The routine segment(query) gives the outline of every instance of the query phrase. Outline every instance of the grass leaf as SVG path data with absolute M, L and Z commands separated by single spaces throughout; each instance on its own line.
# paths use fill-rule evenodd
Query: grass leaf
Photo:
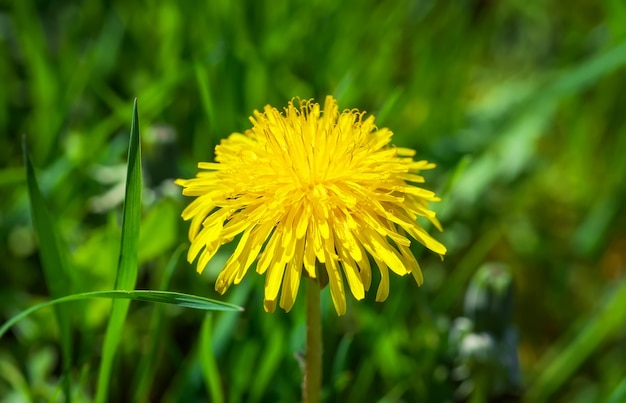
M 99 298 L 107 298 L 116 300 L 116 302 L 123 300 L 128 303 L 132 300 L 168 304 L 201 310 L 212 311 L 243 311 L 241 307 L 231 304 L 198 296 L 176 292 L 167 291 L 145 290 L 108 290 L 104 291 L 97 291 L 73 294 L 41 303 L 33 306 L 21 312 L 10 319 L 0 327 L 0 338 L 16 323 L 33 313 L 44 308 L 72 301 Z
M 26 178 L 31 207 L 32 219 L 39 242 L 39 252 L 44 276 L 48 290 L 53 298 L 59 298 L 72 292 L 72 280 L 68 271 L 64 253 L 59 239 L 54 221 L 47 208 L 36 177 L 27 149 L 26 142 L 24 137 L 23 142 L 24 161 L 26 168 Z M 67 374 L 71 366 L 72 347 L 71 330 L 71 312 L 68 306 L 56 307 L 55 311 L 60 331 L 64 373 Z M 66 396 L 71 396 L 69 379 L 65 377 L 64 385 Z
M 159 343 L 163 341 L 161 337 L 150 337 L 149 346 L 145 349 L 146 353 L 142 355 L 138 365 L 133 384 L 135 387 L 133 401 L 149 401 L 149 390 L 154 378 L 157 360 Z M 185 248 L 185 245 L 180 245 L 172 255 L 169 261 L 162 278 L 158 286 L 159 290 L 166 290 L 169 286 L 174 271 Z M 163 320 L 163 306 L 159 305 L 153 310 L 151 319 L 149 334 L 154 335 L 164 334 L 165 324 Z
M 141 192 L 142 188 L 141 167 L 141 158 L 139 132 L 139 123 L 137 109 L 137 100 L 135 99 L 133 107 L 133 115 L 130 133 L 125 199 L 123 214 L 120 255 L 115 285 L 115 289 L 134 289 L 136 281 L 138 267 L 138 248 L 141 214 Z M 109 387 L 109 383 L 116 351 L 121 339 L 122 331 L 129 305 L 129 301 L 123 300 L 117 300 L 113 302 L 111 314 L 105 336 L 95 402 L 106 402 Z
M 526 392 L 527 401 L 538 402 L 551 401 L 552 395 L 567 382 L 584 361 L 590 358 L 596 349 L 623 329 L 623 325 L 626 320 L 626 312 L 623 308 L 626 304 L 626 281 L 622 281 L 609 300 L 600 307 L 597 313 L 585 319 L 573 327 L 570 334 L 561 343 L 559 348 L 555 349 L 554 353 L 546 356 L 538 366 L 540 368 L 538 377 L 534 381 Z
M 206 387 L 212 402 L 219 403 L 224 402 L 224 393 L 222 389 L 219 371 L 215 358 L 212 343 L 212 316 L 207 314 L 202 323 L 199 350 L 199 357 Z

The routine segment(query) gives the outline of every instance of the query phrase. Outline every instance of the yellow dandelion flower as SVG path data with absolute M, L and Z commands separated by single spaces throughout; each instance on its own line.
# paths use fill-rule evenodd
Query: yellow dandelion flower
M 379 269 L 381 278 L 376 297 L 377 302 L 385 300 L 389 292 L 389 270 L 399 275 L 412 274 L 419 285 L 423 282 L 420 266 L 409 248 L 412 238 L 443 257 L 447 249 L 427 233 L 415 219 L 423 216 L 441 230 L 440 224 L 427 202 L 440 200 L 434 193 L 415 185 L 425 181 L 419 172 L 436 166 L 426 161 L 414 161 L 415 150 L 390 146 L 391 130 L 376 128 L 373 117 L 357 110 L 347 110 L 340 113 L 335 98 L 327 96 L 323 110 L 313 101 L 290 102 L 283 114 L 268 104 L 263 113 L 255 111 L 251 119 L 252 127 L 243 134 L 235 133 L 215 147 L 215 163 L 198 163 L 200 171 L 194 179 L 179 179 L 175 182 L 184 188 L 183 195 L 197 197 L 184 211 L 181 217 L 191 221 L 189 236 L 191 243 L 187 258 L 191 264 L 198 256 L 197 269 L 200 273 L 221 246 L 240 236 L 237 246 L 219 275 L 214 288 L 223 294 L 232 283 L 238 284 L 255 261 L 257 273 L 265 275 L 265 310 L 273 312 L 281 289 L 280 306 L 288 312 L 293 306 L 302 276 L 327 279 L 335 309 L 340 316 L 346 312 L 344 276 L 354 297 L 361 301 L 371 282 L 370 257 Z

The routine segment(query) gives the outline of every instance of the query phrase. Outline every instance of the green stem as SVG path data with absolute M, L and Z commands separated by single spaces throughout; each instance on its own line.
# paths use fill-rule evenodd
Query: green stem
M 303 388 L 303 403 L 316 403 L 320 402 L 320 396 L 322 373 L 322 342 L 320 302 L 320 287 L 316 280 L 308 278 L 306 279 L 307 321 L 306 346 L 304 375 Z
M 484 373 L 479 372 L 474 380 L 474 389 L 470 397 L 470 403 L 483 403 L 487 401 L 488 396 L 487 391 L 488 379 Z

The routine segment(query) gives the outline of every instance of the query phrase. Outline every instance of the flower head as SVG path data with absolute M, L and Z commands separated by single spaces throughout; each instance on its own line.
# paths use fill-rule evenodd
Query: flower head
M 373 117 L 357 110 L 347 110 L 340 113 L 335 98 L 327 96 L 323 110 L 313 101 L 290 102 L 283 113 L 268 105 L 263 113 L 256 111 L 251 119 L 252 127 L 243 134 L 235 133 L 215 147 L 215 163 L 198 163 L 200 171 L 194 179 L 177 179 L 184 195 L 197 197 L 182 213 L 183 218 L 191 221 L 189 236 L 191 243 L 187 259 L 192 262 L 199 256 L 196 269 L 201 272 L 220 247 L 240 236 L 236 247 L 218 277 L 215 288 L 223 294 L 232 283 L 238 284 L 255 261 L 257 273 L 265 275 L 265 309 L 273 312 L 282 285 L 280 306 L 288 312 L 294 304 L 302 275 L 312 278 L 327 278 L 336 311 L 340 315 L 346 312 L 344 276 L 354 297 L 362 300 L 371 283 L 370 257 L 382 275 L 376 297 L 377 302 L 385 300 L 389 292 L 389 270 L 399 275 L 412 274 L 419 285 L 423 282 L 420 266 L 409 248 L 412 238 L 443 257 L 447 249 L 427 233 L 415 219 L 423 216 L 441 230 L 440 224 L 428 206 L 428 201 L 440 201 L 434 193 L 414 185 L 425 181 L 418 171 L 434 168 L 434 163 L 413 160 L 414 150 L 390 146 L 391 130 L 376 128 Z

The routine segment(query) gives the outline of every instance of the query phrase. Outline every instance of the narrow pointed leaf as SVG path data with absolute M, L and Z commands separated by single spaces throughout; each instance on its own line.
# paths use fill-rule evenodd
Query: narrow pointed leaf
M 202 310 L 211 311 L 243 311 L 241 307 L 231 304 L 198 296 L 176 292 L 147 290 L 135 290 L 131 291 L 123 290 L 107 290 L 74 294 L 41 303 L 33 306 L 21 312 L 4 323 L 0 329 L 0 338 L 16 323 L 33 313 L 44 308 L 61 304 L 72 301 L 99 298 L 106 298 L 116 300 L 123 300 L 128 303 L 131 300 L 161 303 Z
M 530 385 L 525 393 L 527 401 L 538 402 L 552 401 L 554 393 L 561 389 L 575 372 L 584 362 L 592 357 L 594 352 L 623 329 L 626 318 L 626 312 L 623 308 L 626 304 L 626 281 L 622 281 L 613 292 L 609 299 L 601 304 L 596 312 L 590 317 L 573 326 L 570 333 L 555 347 L 554 352 L 545 356 L 538 364 L 538 376 Z
M 47 208 L 44 198 L 39 187 L 35 171 L 32 165 L 24 137 L 23 142 L 24 161 L 26 169 L 26 177 L 33 223 L 39 242 L 39 251 L 45 282 L 52 298 L 59 298 L 72 292 L 72 283 L 62 247 L 57 232 L 55 223 Z M 66 374 L 71 367 L 72 346 L 71 333 L 71 312 L 68 306 L 56 307 L 55 312 L 60 331 L 61 345 L 63 360 L 63 369 Z M 64 385 L 66 396 L 71 396 L 69 378 L 66 377 L 67 381 Z
M 199 352 L 200 352 L 200 361 L 205 384 L 211 398 L 211 402 L 220 403 L 224 402 L 224 394 L 222 388 L 218 367 L 215 358 L 212 343 L 212 317 L 208 313 L 202 323 Z
M 115 285 L 115 289 L 134 289 L 136 281 L 138 267 L 138 247 L 141 213 L 141 191 L 142 187 L 141 168 L 141 159 L 137 102 L 136 98 L 133 107 L 133 116 L 131 125 L 128 156 L 128 164 L 126 180 L 126 187 L 122 227 L 120 255 Z M 96 395 L 96 402 L 103 403 L 107 401 L 110 380 L 115 354 L 120 342 L 124 322 L 128 311 L 129 301 L 123 300 L 117 300 L 113 302 L 111 314 L 105 336 Z
M 149 390 L 153 382 L 156 370 L 159 344 L 163 341 L 161 337 L 150 337 L 146 353 L 141 356 L 135 375 L 133 401 L 149 401 Z M 165 270 L 158 287 L 159 291 L 169 289 L 169 285 L 175 269 L 183 252 L 186 248 L 181 244 L 172 255 Z M 149 334 L 154 335 L 164 334 L 165 330 L 163 315 L 163 306 L 159 305 L 153 310 L 149 329 Z

